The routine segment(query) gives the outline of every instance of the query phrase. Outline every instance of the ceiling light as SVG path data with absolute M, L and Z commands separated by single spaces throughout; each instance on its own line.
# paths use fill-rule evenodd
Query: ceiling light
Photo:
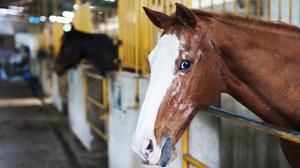
M 74 16 L 74 12 L 68 11 L 63 11 L 62 14 L 64 17 L 69 18 L 73 18 Z

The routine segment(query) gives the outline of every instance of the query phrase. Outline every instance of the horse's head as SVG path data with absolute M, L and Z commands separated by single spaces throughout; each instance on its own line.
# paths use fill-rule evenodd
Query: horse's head
M 74 26 L 73 25 L 71 31 L 67 32 L 66 31 L 62 37 L 62 44 L 60 48 L 59 54 L 56 60 L 55 61 L 55 70 L 58 75 L 62 75 L 63 74 L 69 69 L 79 64 L 79 63 L 82 58 L 82 54 L 80 53 L 79 38 L 76 37 L 76 31 L 74 28 Z
M 158 43 L 148 57 L 151 69 L 150 83 L 141 110 L 132 146 L 134 150 L 142 159 L 144 163 L 165 166 L 172 161 L 176 157 L 175 146 L 185 130 L 189 125 L 192 119 L 200 109 L 206 108 L 211 104 L 222 87 L 219 81 L 221 80 L 221 73 L 218 56 L 219 52 L 207 32 L 210 22 L 207 17 L 205 21 L 194 14 L 191 10 L 180 4 L 176 4 L 176 11 L 174 15 L 168 16 L 162 13 L 146 8 L 144 8 L 146 13 L 152 22 L 158 27 L 164 29 L 163 34 Z

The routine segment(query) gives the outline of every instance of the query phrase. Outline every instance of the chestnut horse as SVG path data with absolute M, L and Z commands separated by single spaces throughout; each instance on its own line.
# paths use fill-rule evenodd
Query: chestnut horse
M 189 9 L 177 2 L 175 14 L 168 16 L 163 13 L 144 8 L 146 13 L 155 26 L 164 30 L 162 36 L 148 58 L 151 69 L 150 83 L 141 110 L 132 146 L 135 152 L 140 156 L 144 163 L 163 166 L 167 165 L 176 157 L 175 146 L 185 130 L 199 110 L 207 108 L 220 92 L 228 93 L 260 117 L 265 121 L 289 129 L 300 131 L 300 29 L 289 25 L 272 23 L 231 15 L 221 15 Z M 300 145 L 292 142 L 281 140 L 281 146 L 291 166 L 295 168 L 300 166 Z
M 98 71 L 103 74 L 106 72 L 111 71 L 117 70 L 119 64 L 118 55 L 118 44 L 114 44 L 112 39 L 111 39 L 105 34 L 95 34 L 87 33 L 76 30 L 73 25 L 71 31 L 65 32 L 62 38 L 62 43 L 58 57 L 55 63 L 55 70 L 58 75 L 62 75 L 69 69 L 78 65 L 82 59 L 86 59 L 92 64 L 93 64 Z

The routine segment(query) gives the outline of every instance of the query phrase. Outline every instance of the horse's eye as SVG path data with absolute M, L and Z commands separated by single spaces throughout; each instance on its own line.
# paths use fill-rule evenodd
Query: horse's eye
M 185 71 L 189 69 L 191 67 L 192 63 L 188 60 L 183 60 L 179 68 L 180 71 Z

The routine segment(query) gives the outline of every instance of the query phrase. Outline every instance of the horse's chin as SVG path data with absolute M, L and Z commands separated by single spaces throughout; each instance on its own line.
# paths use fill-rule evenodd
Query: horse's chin
M 59 66 L 55 66 L 54 68 L 54 72 L 55 71 L 57 75 L 62 76 L 65 72 L 65 70 Z
M 65 72 L 62 70 L 60 70 L 56 71 L 58 70 L 55 71 L 58 76 L 62 76 Z

